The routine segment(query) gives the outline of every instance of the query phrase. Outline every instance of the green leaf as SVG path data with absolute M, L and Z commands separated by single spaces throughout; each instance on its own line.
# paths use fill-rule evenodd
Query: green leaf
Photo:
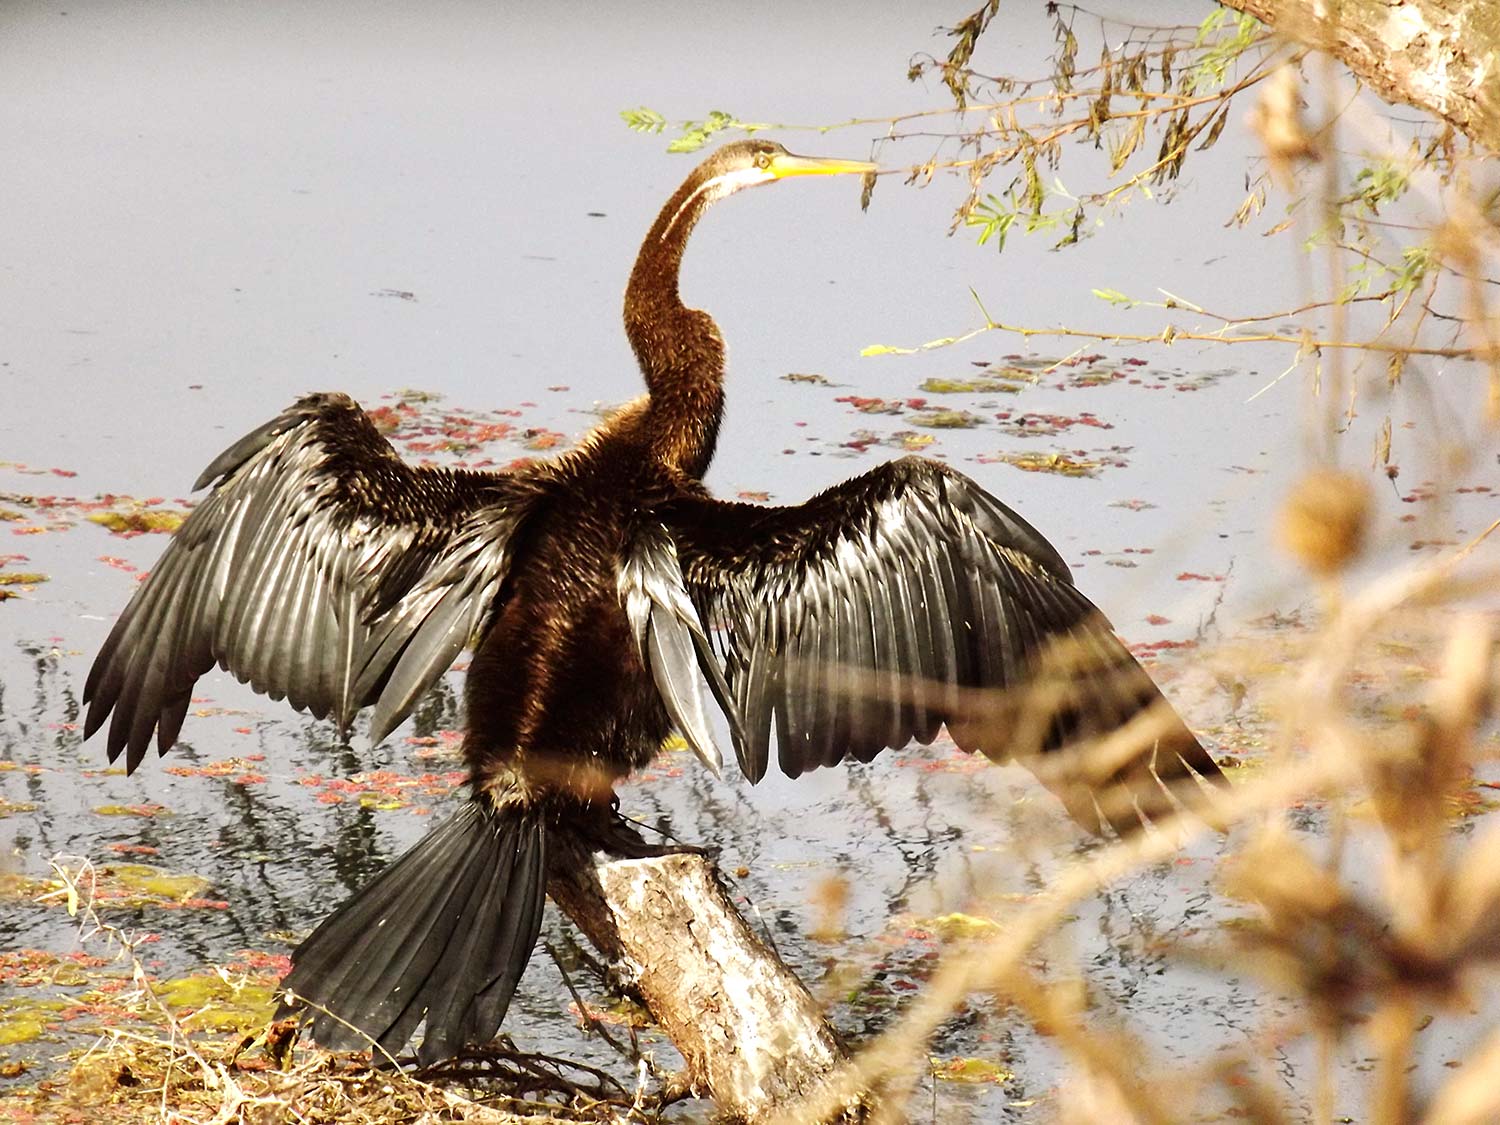
M 639 107 L 635 109 L 623 110 L 619 113 L 626 125 L 634 131 L 646 133 L 661 133 L 666 125 L 666 117 L 658 112 L 646 107 Z
M 1195 46 L 1200 46 L 1223 26 L 1229 15 L 1229 10 L 1218 6 L 1205 18 L 1199 26 L 1195 40 Z
M 893 354 L 913 354 L 913 349 L 878 344 L 868 346 L 862 349 L 859 354 L 866 357 Z
M 1095 288 L 1090 291 L 1096 297 L 1117 306 L 1134 307 L 1138 302 L 1117 290 Z

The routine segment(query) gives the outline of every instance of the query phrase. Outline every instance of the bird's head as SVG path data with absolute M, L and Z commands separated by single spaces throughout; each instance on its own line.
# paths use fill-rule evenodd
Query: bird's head
M 798 176 L 850 174 L 867 174 L 876 171 L 876 165 L 868 162 L 794 155 L 778 143 L 766 139 L 751 138 L 726 144 L 715 151 L 703 161 L 688 180 L 691 189 L 679 208 L 679 212 L 694 203 L 705 206 L 743 189 Z

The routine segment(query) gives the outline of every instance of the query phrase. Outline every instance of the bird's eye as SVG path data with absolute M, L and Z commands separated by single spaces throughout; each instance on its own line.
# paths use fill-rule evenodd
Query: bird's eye
M 763 170 L 768 169 L 771 163 L 771 157 L 769 153 L 765 152 L 759 152 L 755 158 L 755 166 Z

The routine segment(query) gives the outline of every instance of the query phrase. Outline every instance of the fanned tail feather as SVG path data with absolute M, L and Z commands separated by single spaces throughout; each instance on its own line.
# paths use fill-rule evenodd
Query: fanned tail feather
M 289 994 L 278 1016 L 301 1012 L 315 1039 L 330 1050 L 354 1050 L 375 1045 L 392 1055 L 400 1051 L 425 1016 L 426 1026 L 418 1058 L 423 1065 L 452 1055 L 468 1043 L 484 1043 L 495 1036 L 538 937 L 545 894 L 547 836 L 541 812 L 519 808 L 496 808 L 484 797 L 472 799 L 327 918 L 293 953 L 293 967 L 280 986 Z

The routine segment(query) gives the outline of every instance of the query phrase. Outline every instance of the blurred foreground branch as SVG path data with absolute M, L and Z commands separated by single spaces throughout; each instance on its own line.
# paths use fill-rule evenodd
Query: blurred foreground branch
M 1226 6 L 1255 17 L 1288 38 L 1333 55 L 1386 100 L 1405 103 L 1427 111 L 1492 151 L 1500 151 L 1500 78 L 1495 74 L 1494 57 L 1500 46 L 1500 28 L 1492 5 L 1463 0 L 1346 0 L 1333 6 L 1308 0 L 1220 0 Z

